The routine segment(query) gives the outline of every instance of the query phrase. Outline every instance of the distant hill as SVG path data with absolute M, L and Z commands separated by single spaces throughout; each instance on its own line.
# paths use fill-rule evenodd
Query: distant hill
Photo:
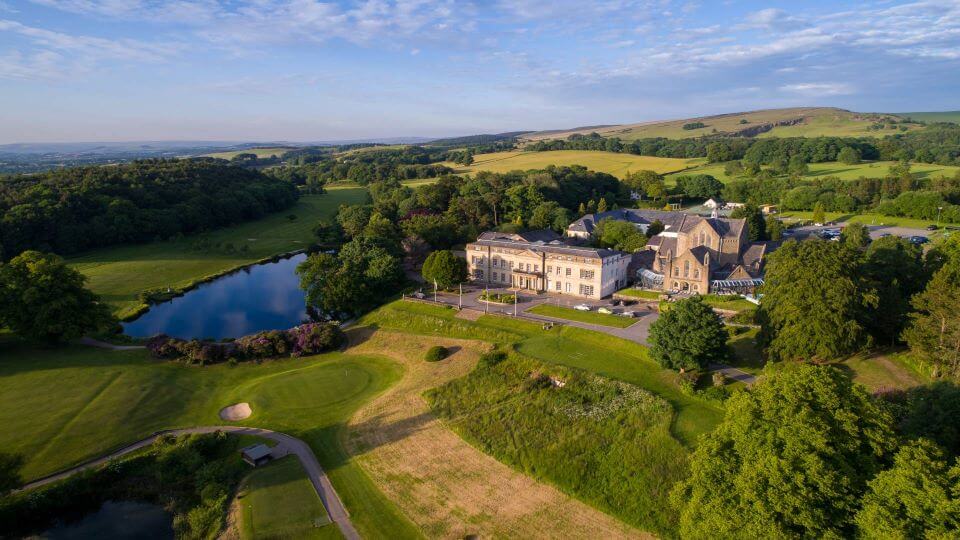
M 699 137 L 704 135 L 775 136 L 783 137 L 800 136 L 878 136 L 919 128 L 920 124 L 904 123 L 906 114 L 870 113 L 858 113 L 838 108 L 820 107 L 771 109 L 662 121 L 654 121 L 631 124 L 535 132 L 522 137 L 527 140 L 536 140 L 565 138 L 573 134 L 587 134 L 594 132 L 606 137 L 617 137 L 626 140 L 654 137 L 662 137 L 674 139 Z
M 440 146 L 447 147 L 489 144 L 499 142 L 512 140 L 523 135 L 531 133 L 530 131 L 518 131 L 514 132 L 508 132 L 496 134 L 484 134 L 445 138 L 428 141 L 426 144 L 430 146 Z
M 928 123 L 937 122 L 948 122 L 960 124 L 960 111 L 943 111 L 941 112 L 911 112 L 895 113 L 899 116 Z

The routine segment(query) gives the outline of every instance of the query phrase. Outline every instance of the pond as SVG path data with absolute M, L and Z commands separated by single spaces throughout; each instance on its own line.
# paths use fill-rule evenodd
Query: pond
M 173 539 L 172 515 L 164 510 L 161 506 L 141 502 L 121 501 L 108 501 L 103 504 L 97 512 L 87 515 L 77 522 L 67 525 L 60 525 L 45 532 L 39 537 L 51 540 L 76 540 L 96 538 L 149 540 L 164 540 Z
M 299 286 L 299 279 L 295 272 L 296 266 L 307 258 L 304 253 L 290 258 L 252 266 L 202 285 L 170 301 L 155 305 L 137 319 L 123 324 L 125 333 L 134 337 L 148 337 L 162 333 L 183 339 L 204 338 L 222 339 L 239 337 L 265 330 L 281 330 L 296 326 L 308 319 L 304 293 Z

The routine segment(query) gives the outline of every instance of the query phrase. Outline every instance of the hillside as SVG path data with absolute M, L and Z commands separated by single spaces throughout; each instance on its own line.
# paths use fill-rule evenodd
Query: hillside
M 536 140 L 565 138 L 573 134 L 587 134 L 595 132 L 607 137 L 618 137 L 624 140 L 658 137 L 675 139 L 697 137 L 714 134 L 753 136 L 775 136 L 779 137 L 832 135 L 837 136 L 863 136 L 895 133 L 902 126 L 909 130 L 920 128 L 919 124 L 900 124 L 884 123 L 882 129 L 875 129 L 879 121 L 901 121 L 900 117 L 890 114 L 858 113 L 836 108 L 811 107 L 803 108 L 771 109 L 674 120 L 645 122 L 604 127 L 580 128 L 566 131 L 558 130 L 535 132 L 525 136 L 525 140 Z M 700 123 L 704 126 L 693 129 L 684 129 L 684 125 Z
M 449 162 L 443 164 L 455 168 L 458 173 L 472 173 L 480 171 L 487 171 L 500 173 L 518 170 L 542 169 L 550 165 L 561 166 L 582 165 L 594 171 L 603 172 L 622 178 L 628 173 L 643 170 L 653 170 L 662 174 L 680 171 L 699 164 L 700 160 L 693 160 L 634 155 L 630 154 L 596 151 L 565 150 L 546 152 L 519 152 L 515 151 L 480 154 L 476 155 L 474 163 L 466 167 Z

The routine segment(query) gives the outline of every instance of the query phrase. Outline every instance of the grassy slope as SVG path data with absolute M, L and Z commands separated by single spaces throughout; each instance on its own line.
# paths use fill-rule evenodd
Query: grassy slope
M 224 159 L 231 159 L 237 155 L 242 154 L 254 154 L 259 158 L 278 157 L 284 153 L 295 148 L 289 147 L 264 147 L 262 148 L 254 148 L 243 150 L 229 151 L 206 154 L 205 157 L 210 157 Z
M 400 378 L 400 367 L 386 359 L 333 353 L 304 359 L 275 361 L 231 367 L 224 365 L 199 368 L 149 360 L 144 351 L 118 352 L 81 347 L 41 350 L 7 342 L 0 345 L 0 380 L 4 380 L 0 401 L 0 445 L 9 452 L 22 453 L 28 458 L 23 474 L 27 479 L 39 477 L 133 441 L 160 429 L 220 424 L 219 408 L 242 401 L 250 402 L 254 414 L 240 424 L 275 429 L 301 438 L 310 444 L 351 513 L 358 529 L 367 536 L 416 537 L 419 533 L 379 491 L 342 449 L 346 421 L 357 408 Z
M 896 163 L 890 161 L 880 162 L 869 162 L 853 165 L 848 165 L 837 162 L 815 163 L 809 164 L 810 172 L 803 178 L 812 179 L 820 177 L 834 176 L 844 180 L 854 180 L 860 177 L 875 178 L 882 178 L 886 176 L 890 166 Z M 686 174 L 708 174 L 725 183 L 737 178 L 725 175 L 723 164 L 706 164 L 693 169 L 666 176 L 667 183 L 671 185 L 675 183 L 676 177 Z M 943 175 L 951 176 L 960 171 L 960 167 L 931 164 L 913 163 L 910 171 L 918 178 L 928 178 Z
M 929 123 L 934 122 L 947 122 L 960 123 L 960 111 L 944 111 L 942 112 L 915 112 L 897 113 L 901 116 Z
M 177 240 L 102 249 L 69 259 L 69 264 L 89 277 L 88 286 L 103 298 L 120 318 L 135 314 L 141 305 L 136 297 L 138 293 L 151 288 L 183 288 L 205 277 L 218 274 L 277 254 L 305 248 L 312 242 L 312 229 L 318 219 L 331 217 L 340 204 L 354 204 L 364 201 L 366 190 L 359 188 L 331 190 L 324 195 L 304 195 L 291 210 L 271 214 L 259 220 L 217 230 L 206 236 L 214 243 L 233 243 L 235 247 L 248 246 L 249 252 L 228 254 L 199 252 L 191 248 L 197 237 L 188 237 Z M 291 222 L 287 217 L 291 213 L 298 218 Z
M 605 326 L 620 328 L 625 328 L 632 325 L 638 321 L 634 319 L 615 315 L 599 313 L 592 311 L 581 311 L 570 308 L 560 307 L 547 304 L 542 304 L 528 310 L 531 313 L 551 317 Z
M 618 137 L 624 140 L 630 140 L 653 137 L 682 138 L 698 137 L 711 134 L 715 128 L 719 133 L 732 133 L 758 124 L 771 123 L 803 117 L 807 120 L 800 125 L 778 127 L 762 135 L 783 137 L 828 135 L 845 136 L 881 136 L 897 132 L 892 130 L 876 131 L 866 131 L 867 127 L 872 124 L 872 120 L 841 109 L 820 107 L 804 108 L 772 109 L 675 120 L 646 122 L 601 128 L 529 135 L 530 140 L 564 138 L 574 133 L 585 133 L 596 132 L 607 137 Z M 707 124 L 705 128 L 690 130 L 683 130 L 682 125 L 698 121 Z M 741 119 L 748 120 L 748 124 L 740 124 Z
M 659 173 L 665 173 L 682 170 L 698 162 L 684 159 L 664 158 L 598 151 L 562 150 L 564 151 L 534 152 L 510 151 L 476 155 L 474 164 L 466 167 L 445 163 L 461 172 L 469 173 L 480 171 L 505 172 L 517 170 L 542 169 L 549 165 L 582 165 L 594 171 L 603 172 L 622 178 L 628 173 L 643 170 L 653 170 Z
M 315 539 L 341 538 L 337 527 L 331 524 L 328 516 L 313 486 L 299 461 L 294 456 L 288 456 L 278 461 L 254 470 L 245 480 L 239 495 L 241 522 L 240 533 L 243 540 L 272 537 L 290 537 Z M 317 521 L 329 524 L 320 528 L 314 527 Z

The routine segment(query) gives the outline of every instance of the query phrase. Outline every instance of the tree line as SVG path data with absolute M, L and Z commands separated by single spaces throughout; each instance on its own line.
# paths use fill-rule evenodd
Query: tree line
M 295 186 L 257 172 L 211 160 L 146 160 L 112 166 L 84 167 L 56 170 L 30 175 L 0 177 L 0 259 L 8 259 L 26 250 L 34 249 L 66 254 L 123 243 L 137 243 L 171 238 L 258 218 L 266 214 L 291 207 L 298 200 L 298 192 Z

